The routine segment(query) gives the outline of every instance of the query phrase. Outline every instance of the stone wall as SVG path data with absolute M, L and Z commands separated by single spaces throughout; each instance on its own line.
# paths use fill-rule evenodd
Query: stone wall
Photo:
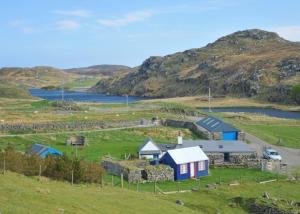
M 229 156 L 230 160 L 228 162 L 224 162 L 224 153 L 206 153 L 209 158 L 211 166 L 222 167 L 222 166 L 231 167 L 237 167 L 256 168 L 260 168 L 261 166 L 261 162 L 256 153 L 230 153 Z
M 142 178 L 150 182 L 165 181 L 174 181 L 174 171 L 171 167 L 166 165 L 161 164 L 157 166 L 147 166 L 142 172 Z
M 183 121 L 167 119 L 161 121 L 161 124 L 165 126 L 169 126 L 179 128 L 186 128 L 188 129 L 195 134 L 206 139 L 209 139 L 210 137 L 210 133 L 208 131 L 201 127 L 196 125 L 194 122 L 187 121 Z
M 243 141 L 245 140 L 245 133 L 243 132 L 238 132 L 238 140 Z
M 101 163 L 102 167 L 110 174 L 117 176 L 121 176 L 122 173 L 125 179 L 130 183 L 134 183 L 141 182 L 142 180 L 142 172 L 141 174 L 142 169 L 140 168 L 135 167 L 125 166 L 120 162 L 115 160 L 109 159 L 103 159 Z
M 152 166 L 148 161 L 144 160 L 122 161 L 114 160 L 110 158 L 104 158 L 101 163 L 104 169 L 105 168 L 108 173 L 117 176 L 121 176 L 122 173 L 124 178 L 125 179 L 130 183 L 140 183 L 146 181 L 146 182 L 165 181 L 173 181 L 174 179 L 174 170 L 170 167 L 166 165 L 161 164 L 157 166 Z

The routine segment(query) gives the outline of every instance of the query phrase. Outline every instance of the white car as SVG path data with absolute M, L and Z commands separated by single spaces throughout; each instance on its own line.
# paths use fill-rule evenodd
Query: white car
M 281 161 L 282 159 L 282 158 L 276 150 L 272 149 L 268 148 L 270 149 L 265 149 L 263 152 L 263 157 L 267 159 L 276 160 L 277 160 Z

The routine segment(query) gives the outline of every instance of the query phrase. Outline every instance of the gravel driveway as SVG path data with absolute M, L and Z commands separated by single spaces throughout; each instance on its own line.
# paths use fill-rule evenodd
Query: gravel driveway
M 269 144 L 262 140 L 248 133 L 246 133 L 245 137 L 247 138 L 245 139 L 251 142 L 249 145 L 251 147 L 255 149 L 258 153 L 258 155 L 262 156 L 263 147 L 270 147 L 276 150 L 282 157 L 282 162 L 288 164 L 288 168 L 290 169 L 294 166 L 300 166 L 300 149 L 296 149 L 283 147 L 270 144 Z

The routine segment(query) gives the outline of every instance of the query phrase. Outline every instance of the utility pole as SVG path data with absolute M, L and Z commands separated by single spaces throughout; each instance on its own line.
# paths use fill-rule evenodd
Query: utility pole
M 209 112 L 212 112 L 211 107 L 211 95 L 210 86 L 208 91 L 209 93 L 208 97 L 209 103 Z
M 129 105 L 128 100 L 128 94 L 124 95 L 126 96 L 126 100 L 127 112 L 128 110 Z
M 63 82 L 61 91 L 62 103 L 64 100 L 64 83 L 65 85 L 64 76 L 63 78 Z

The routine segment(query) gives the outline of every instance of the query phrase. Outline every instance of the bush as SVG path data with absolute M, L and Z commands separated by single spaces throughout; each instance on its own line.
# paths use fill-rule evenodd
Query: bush
M 300 84 L 296 85 L 292 88 L 291 93 L 292 98 L 296 103 L 300 104 Z
M 53 156 L 49 155 L 47 158 L 43 159 L 36 155 L 27 154 L 16 151 L 10 146 L 0 153 L 0 166 L 3 170 L 3 161 L 5 158 L 5 166 L 6 170 L 8 170 L 29 176 L 35 176 L 39 175 L 40 169 L 39 171 L 41 165 L 42 172 L 41 170 L 42 175 L 57 180 L 61 180 L 72 181 L 72 170 L 73 172 L 73 182 L 76 183 L 85 182 L 90 183 L 99 182 L 101 179 L 105 172 L 99 163 L 91 162 L 87 162 L 76 157 L 69 158 L 65 155 L 61 156 Z

